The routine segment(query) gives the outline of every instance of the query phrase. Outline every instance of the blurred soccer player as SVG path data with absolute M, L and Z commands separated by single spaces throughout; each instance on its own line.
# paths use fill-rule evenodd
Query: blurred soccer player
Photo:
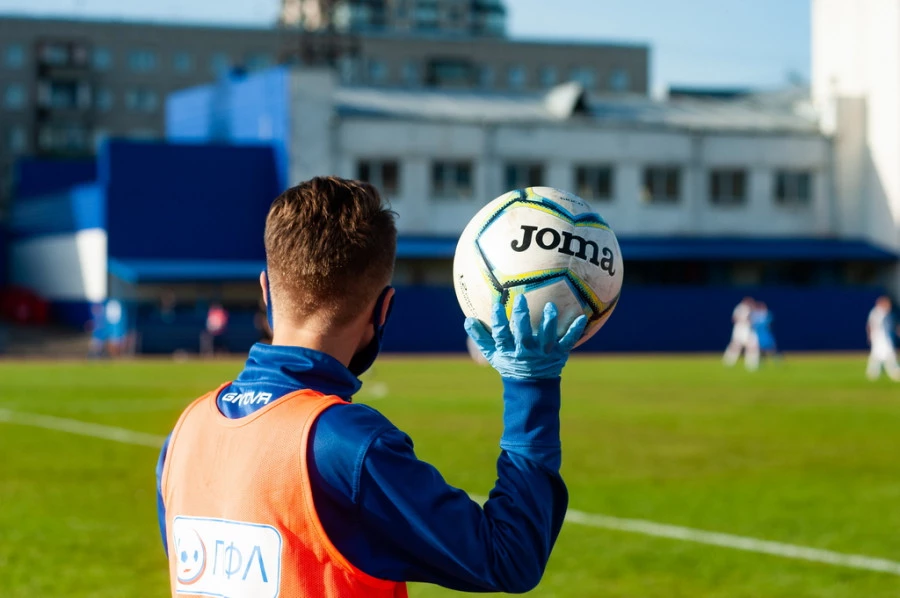
M 104 313 L 108 351 L 110 356 L 115 357 L 122 354 L 125 344 L 127 333 L 127 324 L 122 303 L 116 299 L 109 299 L 106 303 Z
M 756 302 L 751 312 L 751 323 L 759 353 L 767 357 L 771 358 L 777 355 L 777 345 L 771 329 L 771 325 L 773 318 L 767 306 L 764 302 Z
M 335 178 L 316 178 L 284 192 L 272 205 L 266 223 L 267 272 L 260 277 L 273 329 L 273 345 L 255 344 L 239 377 L 197 400 L 182 415 L 162 451 L 157 469 L 159 521 L 168 553 L 172 595 L 329 597 L 406 597 L 406 581 L 424 581 L 463 591 L 525 592 L 538 584 L 566 514 L 567 491 L 559 472 L 561 457 L 559 432 L 560 374 L 587 321 L 580 317 L 561 340 L 556 339 L 556 309 L 548 304 L 540 330 L 532 334 L 525 297 L 515 303 L 510 321 L 502 305 L 495 310 L 491 334 L 477 321 L 468 320 L 465 328 L 503 380 L 504 421 L 496 484 L 484 508 L 447 483 L 434 467 L 416 457 L 411 439 L 372 407 L 350 402 L 361 385 L 358 377 L 375 362 L 395 292 L 390 285 L 396 249 L 395 219 L 371 185 Z M 416 330 L 429 335 L 429 323 L 422 320 Z
M 225 348 L 225 341 L 224 336 L 227 329 L 229 317 L 227 310 L 219 303 L 215 303 L 210 306 L 207 315 L 205 329 L 201 334 L 201 353 L 207 356 L 213 356 L 218 348 Z
M 95 303 L 91 305 L 91 319 L 87 326 L 91 333 L 91 337 L 88 354 L 88 358 L 98 358 L 104 356 L 106 351 L 107 328 L 105 316 L 105 306 L 101 303 Z
M 742 352 L 745 352 L 745 365 L 751 369 L 758 365 L 758 346 L 752 328 L 750 318 L 753 305 L 753 298 L 745 297 L 734 309 L 732 314 L 733 328 L 731 340 L 723 356 L 723 362 L 730 367 L 736 364 Z
M 869 314 L 867 324 L 867 334 L 870 347 L 870 353 L 866 373 L 869 380 L 876 380 L 880 375 L 882 367 L 890 378 L 895 381 L 900 381 L 900 368 L 898 364 L 893 339 L 895 328 L 892 313 L 892 306 L 891 301 L 887 296 L 882 296 L 877 300 L 875 305 Z

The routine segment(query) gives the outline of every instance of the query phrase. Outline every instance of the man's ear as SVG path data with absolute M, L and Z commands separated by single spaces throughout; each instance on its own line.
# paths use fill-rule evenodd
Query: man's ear
M 385 325 L 390 312 L 395 294 L 395 289 L 392 287 L 388 287 L 384 295 L 384 298 L 381 304 L 381 313 L 377 315 L 378 319 L 377 327 L 381 327 Z
M 274 319 L 272 303 L 271 290 L 267 272 L 265 269 L 260 275 L 260 279 L 259 279 L 262 290 L 262 294 L 266 309 L 266 316 L 270 331 L 274 331 Z
M 260 273 L 259 282 L 261 287 L 263 300 L 267 308 L 269 304 L 268 290 L 268 286 L 267 273 L 264 271 Z

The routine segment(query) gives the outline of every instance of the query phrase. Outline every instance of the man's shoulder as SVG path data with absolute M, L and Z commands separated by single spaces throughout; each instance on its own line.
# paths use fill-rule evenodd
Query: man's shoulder
M 315 424 L 314 433 L 318 447 L 324 444 L 357 445 L 368 445 L 377 437 L 387 431 L 396 429 L 395 425 L 385 416 L 370 406 L 358 403 L 343 403 L 331 406 L 322 412 Z
M 311 473 L 321 489 L 334 500 L 355 504 L 358 498 L 360 474 L 379 438 L 388 438 L 399 434 L 396 427 L 383 415 L 371 407 L 361 404 L 347 403 L 334 405 L 328 408 L 319 416 L 312 429 L 308 447 Z

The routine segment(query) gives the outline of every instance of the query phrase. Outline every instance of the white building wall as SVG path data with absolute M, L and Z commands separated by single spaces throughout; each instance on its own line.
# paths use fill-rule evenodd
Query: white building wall
M 290 159 L 288 170 L 290 185 L 318 176 L 334 174 L 338 167 L 334 144 L 334 134 L 336 119 L 334 113 L 333 100 L 336 83 L 334 75 L 330 70 L 318 69 L 298 69 L 291 72 L 290 79 L 290 114 L 291 144 L 289 149 Z
M 11 282 L 31 289 L 50 301 L 71 301 L 100 302 L 107 298 L 107 235 L 104 229 L 89 229 L 73 233 L 35 238 L 14 243 L 10 250 Z
M 812 54 L 813 94 L 817 107 L 822 114 L 825 131 L 835 135 L 835 210 L 840 220 L 839 230 L 846 234 L 856 234 L 895 249 L 900 248 L 900 96 L 900 3 L 894 0 L 812 0 Z
M 399 195 L 390 199 L 398 215 L 401 234 L 456 236 L 481 205 L 506 191 L 502 178 L 507 161 L 542 162 L 547 185 L 570 189 L 575 188 L 574 169 L 577 164 L 610 164 L 614 169 L 614 200 L 593 205 L 622 235 L 820 236 L 835 233 L 830 201 L 830 145 L 828 139 L 815 135 L 728 135 L 598 128 L 572 124 L 508 125 L 486 126 L 352 117 L 340 121 L 335 150 L 340 157 L 338 175 L 354 177 L 358 160 L 396 159 L 401 167 Z M 475 198 L 466 201 L 431 198 L 431 162 L 437 159 L 471 160 L 474 164 Z M 709 202 L 709 169 L 717 167 L 746 169 L 748 178 L 748 198 L 744 206 L 718 207 Z M 814 198 L 810 206 L 791 208 L 780 206 L 774 202 L 774 179 L 777 169 L 810 170 L 814 176 Z M 643 169 L 649 165 L 675 166 L 681 170 L 681 201 L 672 205 L 642 202 Z

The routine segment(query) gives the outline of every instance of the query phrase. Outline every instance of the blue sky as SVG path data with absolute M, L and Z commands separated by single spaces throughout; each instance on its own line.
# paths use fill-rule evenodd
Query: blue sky
M 792 72 L 808 79 L 810 56 L 810 0 L 506 0 L 510 13 L 510 33 L 513 37 L 590 40 L 614 40 L 647 43 L 651 46 L 651 79 L 655 90 L 674 84 L 776 87 L 785 83 Z M 275 19 L 279 0 L 0 0 L 0 13 L 24 13 L 36 15 L 75 15 L 85 18 L 112 18 L 266 25 Z

